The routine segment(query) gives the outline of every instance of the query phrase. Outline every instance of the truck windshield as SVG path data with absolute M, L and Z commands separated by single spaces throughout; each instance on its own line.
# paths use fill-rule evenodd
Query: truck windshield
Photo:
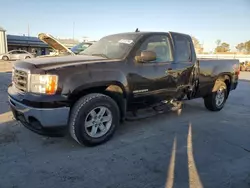
M 110 59 L 120 59 L 124 58 L 127 53 L 131 50 L 134 45 L 136 41 L 139 37 L 139 34 L 133 34 L 121 34 L 111 35 L 104 37 L 97 42 L 92 45 L 82 52 L 79 53 L 82 55 L 101 56 Z

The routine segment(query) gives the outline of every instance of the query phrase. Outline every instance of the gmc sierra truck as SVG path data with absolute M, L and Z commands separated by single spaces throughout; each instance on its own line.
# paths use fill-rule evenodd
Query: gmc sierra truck
M 130 32 L 106 36 L 89 47 L 78 56 L 49 57 L 34 59 L 27 59 L 16 62 L 13 67 L 12 82 L 8 88 L 9 103 L 15 119 L 21 122 L 27 128 L 39 134 L 52 136 L 70 133 L 77 142 L 89 146 L 94 146 L 105 142 L 113 136 L 117 127 L 132 114 L 131 118 L 136 117 L 139 111 L 146 108 L 152 108 L 158 113 L 162 113 L 164 106 L 177 107 L 180 101 L 203 97 L 206 108 L 211 111 L 221 111 L 231 91 L 236 89 L 239 76 L 239 60 L 227 60 L 197 59 L 192 39 L 189 35 L 173 32 Z

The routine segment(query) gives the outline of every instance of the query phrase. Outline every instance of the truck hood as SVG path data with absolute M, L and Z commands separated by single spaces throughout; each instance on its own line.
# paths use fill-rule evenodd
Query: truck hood
M 14 66 L 22 68 L 22 66 L 27 67 L 27 65 L 32 65 L 40 69 L 46 69 L 59 68 L 65 66 L 69 66 L 75 64 L 86 64 L 90 63 L 99 62 L 109 61 L 108 59 L 101 57 L 95 56 L 79 55 L 75 55 L 73 56 L 63 56 L 51 57 L 37 58 L 27 59 L 19 61 L 16 62 Z
M 64 52 L 65 54 L 65 52 L 70 54 L 71 55 L 75 55 L 75 53 L 73 52 L 65 46 L 52 36 L 46 33 L 40 33 L 38 36 L 39 39 L 50 46 L 52 48 L 55 50 L 61 52 L 59 53 Z

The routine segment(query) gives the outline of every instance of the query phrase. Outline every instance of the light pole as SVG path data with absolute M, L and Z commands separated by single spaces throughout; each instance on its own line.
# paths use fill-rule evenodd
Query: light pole
M 75 22 L 73 22 L 73 41 L 74 39 L 74 32 L 75 26 Z

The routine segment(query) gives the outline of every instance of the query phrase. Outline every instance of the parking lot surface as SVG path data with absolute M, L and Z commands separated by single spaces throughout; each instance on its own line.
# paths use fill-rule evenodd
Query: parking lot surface
M 221 112 L 211 112 L 206 110 L 201 99 L 186 102 L 182 110 L 181 114 L 171 113 L 164 114 L 151 118 L 134 122 L 126 122 L 120 126 L 112 140 L 100 146 L 90 148 L 80 146 L 69 137 L 61 138 L 49 138 L 38 135 L 28 130 L 12 119 L 7 102 L 7 87 L 11 78 L 9 71 L 1 70 L 0 76 L 0 188 L 38 188 L 42 187 L 57 188 L 81 187 L 88 188 L 104 187 L 111 188 L 153 188 L 174 187 L 180 188 L 191 187 L 209 187 L 214 188 L 225 187 L 250 188 L 250 102 L 249 98 L 250 88 L 250 73 L 241 72 L 241 80 L 237 89 L 231 93 L 226 105 Z

